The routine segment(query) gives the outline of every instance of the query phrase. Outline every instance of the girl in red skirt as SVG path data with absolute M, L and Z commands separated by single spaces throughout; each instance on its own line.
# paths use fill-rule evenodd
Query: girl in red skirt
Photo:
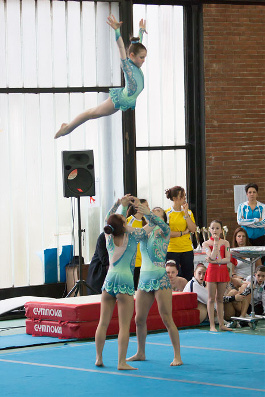
M 210 228 L 211 238 L 203 243 L 203 247 L 206 252 L 208 265 L 205 277 L 205 281 L 207 282 L 208 294 L 207 310 L 210 323 L 210 331 L 217 332 L 214 319 L 214 304 L 216 300 L 217 313 L 219 324 L 219 329 L 225 331 L 231 331 L 224 325 L 223 302 L 223 296 L 226 288 L 226 284 L 230 281 L 230 278 L 227 265 L 230 261 L 230 246 L 228 241 L 220 238 L 222 231 L 222 223 L 218 220 L 211 221 Z

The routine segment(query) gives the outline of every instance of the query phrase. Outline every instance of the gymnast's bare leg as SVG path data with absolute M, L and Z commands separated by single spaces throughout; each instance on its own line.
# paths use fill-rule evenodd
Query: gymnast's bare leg
M 117 112 L 120 109 L 115 109 L 114 105 L 110 97 L 109 98 L 96 107 L 89 109 L 80 114 L 72 120 L 69 124 L 65 123 L 62 124 L 59 130 L 56 134 L 54 138 L 56 139 L 62 136 L 66 135 L 70 133 L 76 128 L 85 122 L 91 119 L 96 119 L 102 117 L 111 115 Z

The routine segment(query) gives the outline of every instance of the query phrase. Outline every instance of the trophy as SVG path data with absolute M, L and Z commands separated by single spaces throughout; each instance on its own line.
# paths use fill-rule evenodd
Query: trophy
M 226 239 L 226 238 L 228 231 L 228 227 L 227 226 L 223 226 L 222 230 L 225 241 Z
M 206 227 L 202 227 L 201 231 L 202 229 L 203 240 L 205 241 L 209 239 L 208 230 Z
M 197 225 L 196 229 L 195 234 L 197 245 L 196 249 L 193 251 L 201 251 L 202 248 L 200 242 L 200 229 Z

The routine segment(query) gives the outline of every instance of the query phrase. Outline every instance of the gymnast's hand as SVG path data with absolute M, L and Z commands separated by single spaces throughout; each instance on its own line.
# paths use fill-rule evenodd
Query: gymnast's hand
M 139 29 L 140 29 L 145 33 L 147 34 L 146 27 L 146 20 L 141 19 L 139 23 Z
M 140 203 L 135 206 L 137 210 L 137 212 L 139 212 L 143 214 L 144 215 L 150 215 L 150 208 L 147 206 L 139 202 Z
M 115 30 L 119 28 L 121 27 L 119 26 L 121 26 L 123 22 L 122 21 L 118 22 L 114 16 L 115 15 L 112 15 L 108 17 L 106 23 L 110 26 Z
M 126 194 L 125 196 L 120 199 L 120 201 L 123 207 L 127 207 L 131 202 L 132 204 L 133 196 L 130 194 Z

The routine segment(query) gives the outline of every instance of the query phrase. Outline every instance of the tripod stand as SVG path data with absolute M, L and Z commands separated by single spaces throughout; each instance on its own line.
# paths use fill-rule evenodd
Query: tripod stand
M 81 221 L 80 200 L 80 196 L 77 196 L 78 212 L 78 231 L 79 251 L 79 280 L 77 280 L 75 285 L 74 286 L 69 292 L 66 297 L 72 296 L 71 295 L 74 291 L 75 293 L 75 298 L 79 292 L 81 296 L 83 293 L 83 288 L 81 287 L 85 286 L 92 290 L 96 295 L 98 293 L 94 288 L 87 284 L 85 280 L 82 280 L 82 232 L 84 232 L 84 231 L 81 227 Z

